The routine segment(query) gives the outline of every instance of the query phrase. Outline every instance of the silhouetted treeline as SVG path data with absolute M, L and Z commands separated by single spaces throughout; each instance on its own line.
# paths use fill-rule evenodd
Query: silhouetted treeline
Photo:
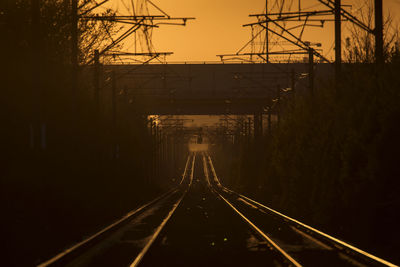
M 37 264 L 115 220 L 125 213 L 165 190 L 162 175 L 171 175 L 163 172 L 166 164 L 159 166 L 161 175 L 158 180 L 154 176 L 154 141 L 149 130 L 147 117 L 139 114 L 123 95 L 117 94 L 116 124 L 110 113 L 112 101 L 106 94 L 102 95 L 100 112 L 93 98 L 93 77 L 78 77 L 79 85 L 73 89 L 71 58 L 71 1 L 41 0 L 37 10 L 30 5 L 36 1 L 2 0 L 0 4 L 1 59 L 0 104 L 1 138 L 0 198 L 2 214 L 2 263 L 6 266 L 28 266 Z M 115 25 L 107 22 L 100 24 L 85 21 L 79 23 L 79 63 L 84 64 L 93 54 L 93 50 L 106 45 L 107 31 L 115 31 Z M 111 87 L 106 84 L 102 90 L 109 91 Z
M 216 164 L 225 183 L 237 190 L 252 196 L 285 213 L 346 240 L 360 247 L 394 261 L 400 262 L 398 255 L 400 232 L 397 226 L 397 219 L 400 208 L 399 182 L 400 172 L 398 165 L 400 146 L 400 75 L 400 59 L 398 50 L 392 50 L 388 55 L 387 64 L 379 67 L 373 64 L 344 64 L 339 94 L 335 88 L 333 81 L 326 81 L 326 87 L 316 89 L 313 99 L 307 94 L 297 94 L 294 102 L 291 97 L 282 103 L 283 112 L 279 127 L 275 124 L 271 135 L 265 134 L 263 140 L 246 146 L 241 143 L 226 142 L 225 146 L 221 145 L 213 151 L 217 157 Z M 218 161 L 225 162 L 222 166 Z M 225 167 L 230 171 L 224 172 Z

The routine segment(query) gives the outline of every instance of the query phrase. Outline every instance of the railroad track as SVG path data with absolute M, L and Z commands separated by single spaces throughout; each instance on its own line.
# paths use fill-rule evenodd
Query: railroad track
M 283 214 L 264 205 L 250 198 L 224 187 L 220 182 L 216 173 L 210 156 L 205 153 L 203 157 L 206 172 L 210 169 L 210 175 L 207 173 L 206 176 L 211 189 L 240 217 L 251 227 L 262 236 L 269 245 L 270 249 L 275 251 L 291 266 L 386 266 L 395 267 L 396 265 L 362 250 L 352 245 Z
M 187 159 L 183 175 L 178 187 L 172 189 L 148 203 L 127 214 L 122 218 L 93 235 L 60 253 L 48 260 L 38 265 L 38 267 L 65 266 L 137 266 L 140 262 L 143 256 L 157 237 L 161 230 L 168 221 L 186 194 L 192 182 L 195 158 L 196 154 L 190 154 Z
M 397 266 L 391 263 L 372 255 L 270 208 L 223 186 L 218 178 L 210 156 L 206 153 L 194 153 L 188 157 L 179 187 L 175 188 L 140 208 L 128 214 L 123 218 L 93 236 L 39 265 L 40 267 L 51 266 L 211 266 L 383 266 Z

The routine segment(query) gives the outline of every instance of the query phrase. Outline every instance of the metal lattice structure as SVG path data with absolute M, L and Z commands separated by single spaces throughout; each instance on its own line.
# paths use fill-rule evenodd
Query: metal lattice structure
M 117 23 L 120 26 L 117 34 L 108 33 L 109 42 L 102 50 L 98 52 L 98 56 L 108 56 L 112 58 L 111 63 L 121 64 L 132 63 L 147 63 L 154 59 L 167 56 L 173 52 L 158 52 L 152 42 L 153 33 L 153 29 L 161 26 L 159 25 L 176 25 L 185 26 L 187 21 L 195 18 L 189 17 L 173 17 L 168 14 L 153 2 L 149 0 L 122 0 L 118 1 L 123 7 L 119 6 L 113 7 L 114 15 L 105 16 L 98 13 L 89 15 L 85 12 L 79 16 L 81 20 L 109 21 Z M 97 11 L 110 1 L 106 0 L 99 3 L 94 1 L 94 5 L 89 11 Z M 93 59 L 86 63 L 90 64 L 96 59 Z
M 311 47 L 315 55 L 323 61 L 330 62 L 323 54 L 321 43 L 316 40 L 302 40 L 307 27 L 312 27 L 323 28 L 326 21 L 334 21 L 330 16 L 334 15 L 334 10 L 313 10 L 314 6 L 302 8 L 300 0 L 297 5 L 292 1 L 276 0 L 271 4 L 266 0 L 266 7 L 262 13 L 248 15 L 257 21 L 242 26 L 251 28 L 251 39 L 240 49 L 235 54 L 219 55 L 222 60 L 229 60 L 233 58 L 253 62 L 306 62 L 309 60 L 305 56 Z

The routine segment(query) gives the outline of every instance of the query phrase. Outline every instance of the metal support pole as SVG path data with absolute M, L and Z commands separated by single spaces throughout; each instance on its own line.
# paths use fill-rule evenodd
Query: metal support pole
M 117 121 L 116 108 L 117 110 L 116 103 L 116 78 L 115 71 L 112 71 L 112 112 L 111 117 L 112 115 L 112 128 L 113 152 L 112 151 L 114 160 L 116 158 L 117 146 L 117 128 L 116 130 Z
M 112 71 L 112 125 L 115 130 L 116 126 L 116 107 L 117 109 L 116 104 L 116 78 L 115 71 Z
M 40 110 L 41 80 L 41 58 L 39 54 L 40 48 L 40 0 L 31 0 L 31 52 L 30 50 L 31 58 L 31 86 L 30 91 L 31 107 L 31 119 L 29 127 L 29 145 L 32 150 L 35 150 L 39 145 L 40 135 L 39 137 L 40 129 Z
M 314 52 L 313 48 L 309 48 L 309 88 L 310 96 L 313 97 L 314 93 Z
M 257 114 L 254 114 L 253 119 L 254 126 L 254 130 L 253 135 L 256 142 L 258 139 L 258 121 Z
M 95 104 L 96 114 L 98 117 L 99 109 L 99 98 L 100 84 L 99 77 L 100 72 L 99 67 L 100 67 L 99 58 L 99 50 L 95 50 L 94 53 L 94 92 Z
M 162 151 L 162 131 L 158 125 L 157 126 L 158 137 L 157 140 L 158 145 L 157 158 L 157 177 L 159 180 L 161 171 Z
M 174 136 L 173 134 L 171 137 L 171 158 L 172 162 L 171 166 L 172 166 L 171 174 L 172 174 L 174 178 L 176 178 L 177 166 L 176 149 L 176 132 Z
M 160 178 L 161 169 L 162 157 L 163 148 L 162 135 L 162 129 L 159 128 L 158 131 L 159 132 L 158 139 L 157 141 L 159 145 L 157 161 L 157 177 Z
M 280 92 L 281 90 L 280 85 L 277 85 L 277 126 L 279 129 L 280 123 L 280 104 L 281 98 L 280 96 L 281 92 Z
M 243 131 L 245 139 L 246 146 L 247 144 L 248 146 L 249 141 L 248 130 L 249 125 L 248 125 L 247 121 L 244 121 L 243 126 Z
M 268 34 L 269 36 L 268 25 L 268 0 L 266 0 L 266 24 L 265 28 L 266 32 L 266 61 L 268 64 L 269 60 L 269 38 Z
M 149 152 L 150 150 L 148 161 L 144 161 L 147 163 L 148 170 L 147 168 L 147 183 L 150 184 L 150 180 L 153 176 L 153 168 L 154 170 L 153 161 L 154 142 L 153 137 L 153 118 L 150 118 L 148 122 L 149 124 L 148 133 L 150 149 Z
M 78 13 L 77 15 L 78 9 L 78 0 L 71 0 L 71 60 L 72 70 L 71 84 L 72 106 L 72 111 L 75 111 L 76 105 L 77 90 L 78 82 Z
M 154 169 L 154 177 L 152 178 L 156 178 L 158 173 L 158 158 L 157 160 L 158 154 L 158 127 L 156 123 L 154 121 L 154 152 L 153 150 L 154 155 L 153 159 Z
M 298 9 L 299 15 L 298 19 L 300 22 L 301 18 L 301 14 L 300 16 L 301 8 L 301 0 L 298 0 Z
M 341 79 L 341 0 L 335 0 L 334 6 L 335 8 L 335 88 L 338 96 L 339 94 L 340 96 L 340 84 L 339 86 Z
M 262 113 L 257 113 L 255 114 L 254 115 L 254 137 L 256 141 L 259 141 L 262 136 Z
M 296 96 L 295 80 L 295 74 L 294 69 L 291 69 L 291 84 L 292 96 L 293 104 L 294 104 Z
M 374 31 L 375 37 L 375 58 L 376 62 L 379 66 L 383 65 L 384 61 L 384 57 L 383 52 L 384 54 L 383 47 L 383 23 L 382 4 L 382 0 L 375 0 L 375 27 Z
M 165 134 L 164 133 L 162 141 L 163 143 L 163 163 L 164 165 L 167 159 L 168 143 L 168 136 L 169 135 Z
M 154 168 L 153 167 L 153 153 L 154 149 L 153 130 L 153 118 L 150 118 L 148 122 L 149 124 L 148 133 L 150 149 L 148 164 L 148 178 L 147 182 L 149 183 L 150 179 L 153 175 L 152 174 Z
M 268 107 L 268 120 L 267 118 L 268 122 L 268 134 L 271 135 L 272 133 L 272 121 L 271 116 L 272 118 L 272 112 L 271 107 Z
M 249 142 L 251 139 L 251 119 L 252 118 L 248 117 L 248 134 Z
M 247 139 L 246 136 L 247 130 L 246 126 L 246 122 L 242 123 L 241 122 L 241 127 L 240 127 L 241 129 L 240 134 L 242 143 L 245 144 Z
M 163 162 L 164 164 L 167 159 L 168 143 L 168 136 L 169 135 L 165 134 L 164 133 L 162 141 L 163 143 Z

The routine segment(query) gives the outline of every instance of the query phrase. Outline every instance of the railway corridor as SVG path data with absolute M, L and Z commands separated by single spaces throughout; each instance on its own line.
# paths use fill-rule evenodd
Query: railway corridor
M 349 266 L 396 266 L 388 262 L 365 252 L 269 208 L 255 201 L 222 186 L 217 176 L 210 156 L 204 152 L 197 152 L 188 156 L 180 185 L 151 202 L 128 214 L 123 218 L 94 235 L 39 265 L 40 267 L 53 266 L 177 266 Z
M 193 182 L 184 200 L 178 208 L 168 224 L 163 231 L 151 250 L 147 253 L 142 262 L 142 266 L 255 266 L 259 263 L 266 262 L 274 262 L 274 256 L 266 247 L 261 239 L 251 231 L 251 230 L 211 189 L 204 172 L 204 166 L 202 156 L 198 154 L 194 166 L 194 171 Z

